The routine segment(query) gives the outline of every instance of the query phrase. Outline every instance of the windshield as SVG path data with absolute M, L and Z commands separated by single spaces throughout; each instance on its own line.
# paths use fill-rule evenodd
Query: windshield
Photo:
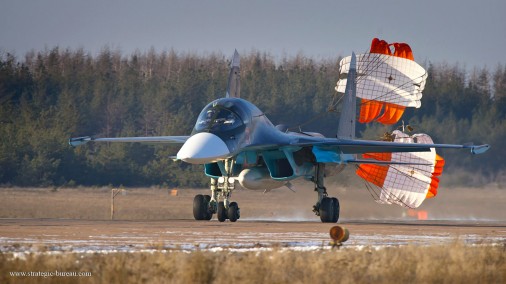
M 230 130 L 242 125 L 242 121 L 238 115 L 231 111 L 222 107 L 218 106 L 209 106 L 201 112 L 198 118 L 195 128 L 196 132 L 209 131 L 223 131 Z

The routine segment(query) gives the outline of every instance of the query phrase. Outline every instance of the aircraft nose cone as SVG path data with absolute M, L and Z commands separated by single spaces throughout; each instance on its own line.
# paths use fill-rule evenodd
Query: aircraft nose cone
M 184 143 L 182 147 L 177 154 L 177 159 L 181 160 L 188 163 L 195 164 L 203 164 L 215 162 L 219 160 L 224 158 L 230 154 L 228 147 L 222 139 L 212 133 L 202 132 L 203 133 L 198 133 L 192 136 Z

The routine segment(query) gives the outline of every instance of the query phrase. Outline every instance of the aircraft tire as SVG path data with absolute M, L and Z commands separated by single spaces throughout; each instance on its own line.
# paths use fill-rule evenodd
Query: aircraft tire
M 320 215 L 320 218 L 323 223 L 333 223 L 337 222 L 336 209 L 336 204 L 332 198 L 324 197 L 321 202 L 319 211 Z
M 336 223 L 337 222 L 339 218 L 340 208 L 339 200 L 336 198 L 332 198 L 333 202 L 333 216 L 332 223 Z
M 206 201 L 204 196 L 200 194 L 199 194 L 194 197 L 193 204 L 193 213 L 195 220 L 205 220 L 207 216 L 207 208 Z
M 239 208 L 237 203 L 235 202 L 231 202 L 228 209 L 228 217 L 231 222 L 236 222 L 239 218 Z
M 227 210 L 225 208 L 223 200 L 218 203 L 217 216 L 219 222 L 224 222 L 227 218 Z
M 210 209 L 210 205 L 209 205 L 211 198 L 211 196 L 209 195 L 204 195 L 205 203 L 206 207 L 205 214 L 206 215 L 204 219 L 205 220 L 211 220 L 213 216 L 213 212 Z

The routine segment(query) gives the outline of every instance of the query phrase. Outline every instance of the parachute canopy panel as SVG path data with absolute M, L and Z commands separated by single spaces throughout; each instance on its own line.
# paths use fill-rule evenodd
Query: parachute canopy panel
M 421 105 L 422 92 L 425 86 L 427 75 L 426 70 L 413 60 L 413 56 L 410 46 L 404 43 L 396 43 L 389 45 L 386 42 L 375 39 L 371 47 L 371 53 L 361 54 L 357 55 L 357 97 L 361 98 L 359 122 L 363 123 L 367 123 L 375 120 L 384 124 L 394 124 L 399 120 L 404 112 L 405 107 L 412 107 L 419 108 Z M 336 88 L 337 92 L 344 93 L 351 60 L 351 56 L 342 59 L 340 63 L 340 73 Z M 390 46 L 395 48 L 394 52 L 390 51 Z
M 399 105 L 407 107 L 414 107 L 419 108 L 421 105 L 420 101 L 427 76 L 425 69 L 413 61 L 403 58 L 379 54 L 370 54 L 357 54 L 357 97 L 369 100 L 374 100 L 380 102 L 385 102 Z M 340 63 L 340 78 L 337 84 L 336 91 L 344 93 L 346 84 L 346 76 L 348 72 L 351 56 L 342 59 Z
M 371 159 L 384 162 L 390 162 L 394 163 L 390 165 L 372 164 L 360 164 L 355 173 L 366 181 L 380 188 L 378 195 L 378 203 L 395 204 L 410 208 L 417 208 L 426 198 L 435 197 L 439 183 L 438 177 L 442 174 L 444 163 L 444 159 L 435 153 L 435 149 L 431 147 L 431 151 L 427 152 L 389 153 L 367 153 L 363 155 L 363 158 Z M 397 130 L 391 134 L 395 137 L 394 142 L 432 144 L 432 140 L 427 134 L 417 134 L 410 136 Z M 412 163 L 411 165 L 407 164 L 394 164 L 397 163 Z

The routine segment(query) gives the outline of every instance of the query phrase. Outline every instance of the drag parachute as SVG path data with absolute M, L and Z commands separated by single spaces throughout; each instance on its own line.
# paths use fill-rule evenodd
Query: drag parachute
M 371 45 L 370 53 L 361 54 L 357 55 L 357 83 L 356 88 L 357 97 L 360 98 L 360 106 L 359 123 L 366 123 L 374 121 L 384 124 L 393 124 L 399 121 L 406 107 L 412 107 L 419 108 L 421 105 L 421 99 L 427 76 L 425 69 L 415 62 L 412 51 L 409 45 L 405 43 L 397 43 L 389 44 L 382 40 L 374 38 Z M 339 79 L 335 88 L 337 92 L 344 93 L 346 86 L 347 76 L 350 66 L 351 56 L 342 59 L 340 63 Z M 393 46 L 394 51 L 390 50 Z
M 442 173 L 444 165 L 444 159 L 436 153 L 433 147 L 430 151 L 424 152 L 392 153 L 369 153 L 363 154 L 363 158 L 384 162 L 389 162 L 393 163 L 389 165 L 379 164 L 361 164 L 357 167 L 356 174 L 369 183 L 377 186 L 380 190 L 376 197 L 378 202 L 389 204 L 396 204 L 410 208 L 417 208 L 427 198 L 434 197 L 437 193 L 439 182 L 438 178 Z M 389 137 L 393 137 L 393 142 L 408 143 L 434 144 L 432 140 L 427 134 L 417 134 L 410 136 L 396 129 Z

